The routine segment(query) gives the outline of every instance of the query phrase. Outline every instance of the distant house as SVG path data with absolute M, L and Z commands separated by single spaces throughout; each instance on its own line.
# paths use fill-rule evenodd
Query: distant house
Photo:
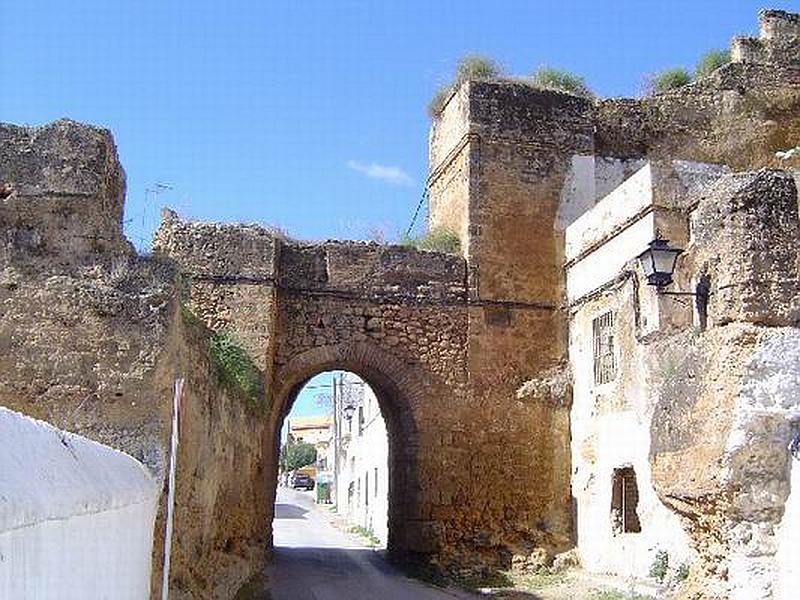
M 288 434 L 287 438 L 290 443 L 308 443 L 313 445 L 317 448 L 318 461 L 317 468 L 324 470 L 328 468 L 325 462 L 325 458 L 330 440 L 333 423 L 333 415 L 323 415 L 321 416 L 289 417 L 288 421 Z

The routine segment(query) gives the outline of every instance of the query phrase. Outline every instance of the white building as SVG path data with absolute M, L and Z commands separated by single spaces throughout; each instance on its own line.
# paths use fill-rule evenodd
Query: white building
M 335 416 L 333 449 L 335 454 L 335 502 L 339 513 L 345 516 L 352 524 L 370 531 L 379 539 L 382 545 L 387 544 L 388 528 L 387 524 L 388 506 L 388 441 L 386 428 L 377 399 L 373 391 L 363 380 L 351 373 L 345 373 L 335 378 L 334 409 Z
M 0 598 L 11 600 L 81 600 L 89 598 L 112 598 L 120 600 L 139 600 L 149 597 L 153 532 L 160 487 L 142 464 L 124 453 L 74 434 L 59 430 L 46 423 L 0 407 L 0 439 L 4 442 L 0 456 Z
M 698 326 L 699 315 L 692 310 L 693 300 L 678 302 L 672 297 L 657 294 L 641 281 L 636 259 L 652 240 L 662 235 L 678 247 L 687 248 L 691 242 L 684 204 L 695 186 L 707 184 L 728 171 L 720 166 L 684 162 L 656 163 L 604 160 L 586 170 L 588 182 L 572 188 L 575 199 L 571 204 L 589 206 L 578 218 L 569 218 L 565 229 L 567 294 L 570 310 L 569 352 L 573 376 L 572 433 L 572 487 L 576 502 L 578 547 L 583 565 L 590 571 L 645 577 L 659 554 L 664 552 L 673 568 L 695 561 L 694 552 L 678 516 L 660 501 L 653 486 L 649 455 L 654 403 L 645 357 L 647 340 L 673 328 Z M 598 174 L 618 185 L 596 200 L 607 189 L 594 189 L 592 177 Z M 680 281 L 680 289 L 693 289 L 697 282 Z M 572 173 L 575 183 L 581 180 L 574 161 Z

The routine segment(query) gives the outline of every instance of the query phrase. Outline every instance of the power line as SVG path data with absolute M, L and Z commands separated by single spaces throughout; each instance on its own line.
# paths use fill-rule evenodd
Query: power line
M 428 196 L 428 189 L 427 184 L 421 196 L 414 213 L 410 224 L 406 232 L 406 237 L 410 237 L 411 232 L 415 224 L 422 206 Z

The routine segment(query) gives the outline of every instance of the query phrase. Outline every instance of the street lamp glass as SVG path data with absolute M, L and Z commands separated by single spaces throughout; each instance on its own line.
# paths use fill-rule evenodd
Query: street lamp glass
M 677 257 L 682 253 L 682 249 L 674 248 L 669 247 L 668 240 L 657 239 L 650 242 L 648 249 L 639 255 L 638 259 L 645 275 L 648 284 L 656 286 L 660 288 L 669 285 L 672 281 L 672 276 L 674 272 Z

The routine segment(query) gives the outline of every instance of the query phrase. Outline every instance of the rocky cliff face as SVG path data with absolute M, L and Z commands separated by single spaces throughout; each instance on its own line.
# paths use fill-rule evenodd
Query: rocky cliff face
M 779 585 L 780 530 L 794 525 L 783 522 L 785 504 L 790 492 L 791 471 L 799 468 L 789 449 L 800 430 L 800 332 L 797 302 L 798 252 L 796 241 L 800 232 L 796 190 L 792 178 L 779 170 L 726 176 L 698 203 L 694 249 L 690 248 L 683 267 L 710 277 L 709 328 L 701 333 L 682 333 L 660 340 L 648 350 L 651 372 L 657 385 L 657 402 L 652 421 L 651 460 L 654 484 L 662 501 L 681 515 L 702 561 L 687 597 L 718 598 L 775 598 Z

